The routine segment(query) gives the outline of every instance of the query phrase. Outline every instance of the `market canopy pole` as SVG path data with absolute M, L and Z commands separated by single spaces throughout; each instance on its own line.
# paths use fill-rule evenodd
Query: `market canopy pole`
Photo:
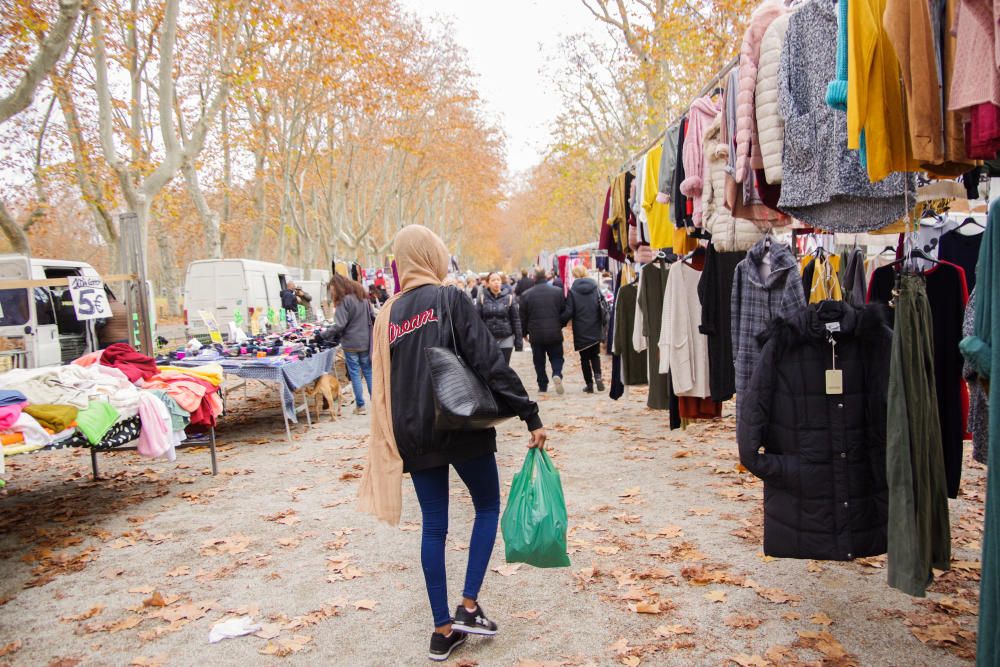
M 149 319 L 150 297 L 147 280 L 146 257 L 142 247 L 142 237 L 137 214 L 133 212 L 126 212 L 119 215 L 119 230 L 122 241 L 123 258 L 125 265 L 125 272 L 134 275 L 136 279 L 125 292 L 125 304 L 130 317 L 131 344 L 147 356 L 154 356 L 153 338 Z

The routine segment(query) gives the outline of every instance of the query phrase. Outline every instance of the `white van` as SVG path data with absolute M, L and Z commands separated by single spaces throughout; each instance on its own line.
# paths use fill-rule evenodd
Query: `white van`
M 79 321 L 76 316 L 68 286 L 49 286 L 28 288 L 0 289 L 0 337 L 18 342 L 25 354 L 24 364 L 29 367 L 56 365 L 66 363 L 98 348 L 95 320 Z M 0 281 L 15 280 L 52 280 L 77 276 L 100 278 L 99 273 L 86 262 L 29 258 L 22 255 L 0 255 Z M 155 333 L 155 320 L 151 314 L 150 323 Z M 114 295 L 120 300 L 124 295 Z
M 213 259 L 194 261 L 187 266 L 184 293 L 184 309 L 186 336 L 207 335 L 208 329 L 199 315 L 199 310 L 214 314 L 221 332 L 225 334 L 228 330 L 228 324 L 235 321 L 237 311 L 241 312 L 244 328 L 249 334 L 249 317 L 258 315 L 260 310 L 272 309 L 276 312 L 281 312 L 280 293 L 285 287 L 290 274 L 284 265 L 247 259 Z M 284 329 L 282 317 L 279 329 Z

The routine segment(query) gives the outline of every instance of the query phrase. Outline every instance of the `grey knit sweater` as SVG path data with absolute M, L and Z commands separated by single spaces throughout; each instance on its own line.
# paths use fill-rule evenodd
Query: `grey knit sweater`
M 834 3 L 829 0 L 812 0 L 792 15 L 781 55 L 778 79 L 780 112 L 785 122 L 782 187 L 779 208 L 802 221 L 831 232 L 856 233 L 881 228 L 902 218 L 915 202 L 916 183 L 913 175 L 894 173 L 878 183 L 871 183 L 856 151 L 847 149 L 847 114 L 827 105 L 825 100 L 828 84 L 836 78 L 837 21 Z M 904 200 L 905 184 L 909 180 L 909 207 Z
M 750 250 L 736 268 L 731 300 L 733 354 L 735 359 L 737 404 L 738 412 L 742 393 L 749 387 L 751 376 L 759 360 L 761 348 L 756 338 L 775 317 L 788 317 L 807 305 L 797 262 L 788 245 L 771 240 L 770 250 L 766 250 L 767 239 L 761 239 Z M 762 271 L 766 255 L 769 262 L 768 271 Z

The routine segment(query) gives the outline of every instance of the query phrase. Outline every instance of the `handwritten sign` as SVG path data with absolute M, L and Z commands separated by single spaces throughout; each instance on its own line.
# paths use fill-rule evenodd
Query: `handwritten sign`
M 76 316 L 78 320 L 88 320 L 102 318 L 111 318 L 112 312 L 106 294 L 103 281 L 99 278 L 76 276 L 71 276 L 69 280 L 70 293 Z
M 199 315 L 208 329 L 211 341 L 215 343 L 222 343 L 223 341 L 216 318 L 212 313 L 203 310 L 199 310 Z

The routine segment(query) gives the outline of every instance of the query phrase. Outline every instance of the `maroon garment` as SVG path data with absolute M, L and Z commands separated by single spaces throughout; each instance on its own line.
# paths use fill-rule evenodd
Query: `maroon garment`
M 100 359 L 100 365 L 116 368 L 124 373 L 130 382 L 134 383 L 141 379 L 145 380 L 157 374 L 157 370 L 155 360 L 138 352 L 127 343 L 115 343 L 105 349 Z
M 770 184 L 766 181 L 765 172 L 762 168 L 755 171 L 757 191 L 761 201 L 763 204 L 774 211 L 781 212 L 778 206 L 781 194 L 781 184 Z
M 607 224 L 610 212 L 611 188 L 609 188 L 606 197 L 602 216 L 601 217 L 601 227 L 599 241 L 599 249 L 607 251 L 609 258 L 622 262 L 625 260 L 625 256 L 615 242 L 612 227 Z
M 969 121 L 966 125 L 966 148 L 968 157 L 972 159 L 994 160 L 1000 148 L 1000 108 L 988 102 L 972 107 Z

